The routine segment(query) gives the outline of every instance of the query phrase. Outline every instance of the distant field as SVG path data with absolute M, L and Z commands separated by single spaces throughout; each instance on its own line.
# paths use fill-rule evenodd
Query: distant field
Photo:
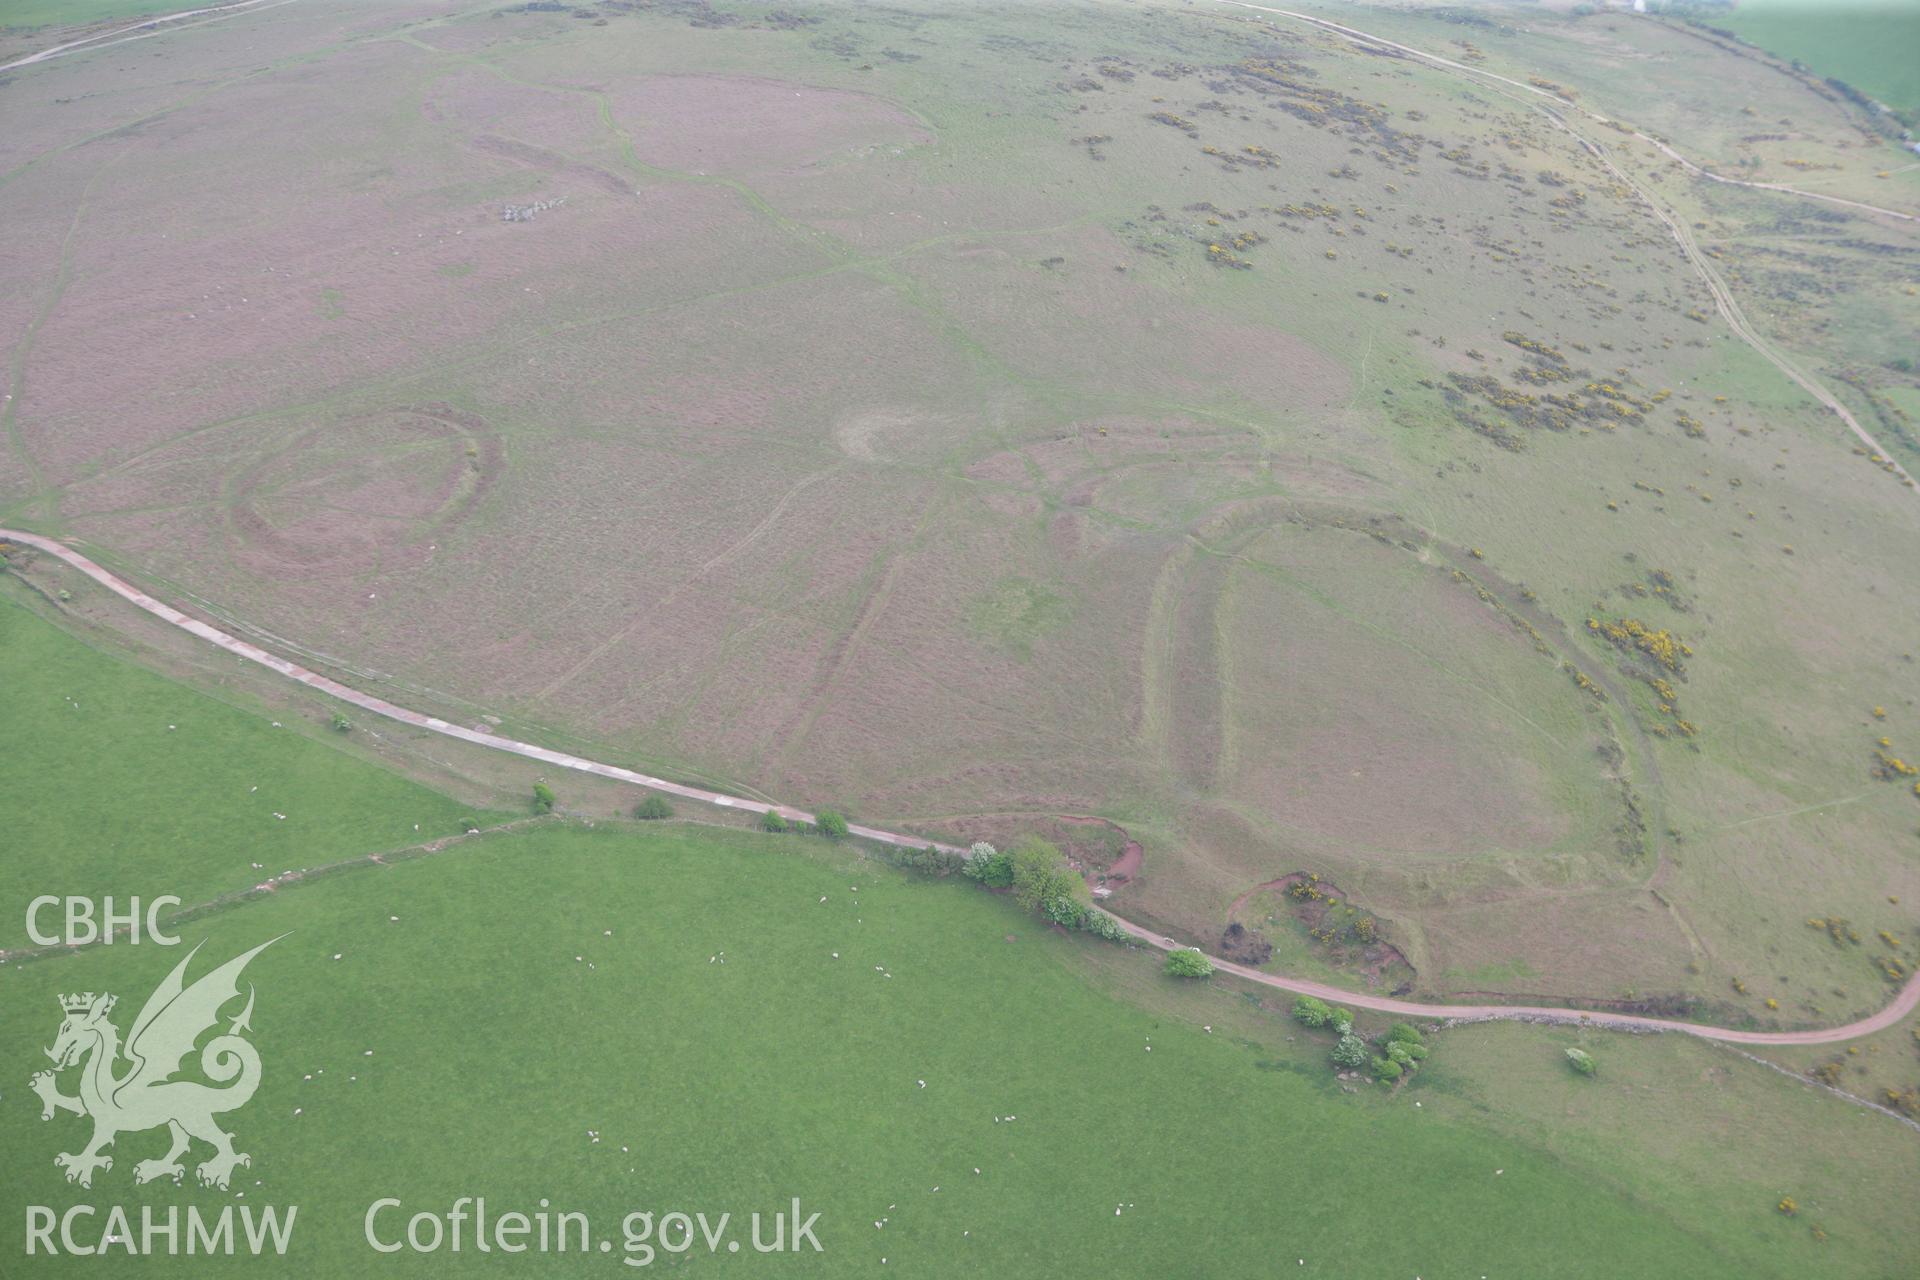
M 0 27 L 26 28 L 79 25 L 119 18 L 136 18 L 217 6 L 224 0 L 205 0 L 201 4 L 190 0 L 4 0 L 0 5 Z
M 1276 16 L 1210 3 L 526 6 L 304 0 L 22 69 L 0 86 L 0 172 L 11 252 L 0 256 L 0 525 L 66 536 L 153 593 L 425 713 L 932 837 L 1064 832 L 1094 864 L 1133 859 L 1114 911 L 1216 949 L 1231 922 L 1271 936 L 1269 967 L 1372 989 L 1607 1002 L 1755 1025 L 1834 1025 L 1882 1006 L 1920 937 L 1920 797 L 1886 757 L 1920 761 L 1920 500 L 1720 317 L 1715 281 L 1765 341 L 1821 379 L 1845 376 L 1920 414 L 1900 366 L 1920 319 L 1911 224 L 1797 196 L 1697 181 L 1630 130 L 1658 135 L 1711 169 L 1920 210 L 1920 182 L 1847 111 L 1755 58 L 1629 15 L 1324 5 L 1328 17 L 1569 95 L 1629 130 Z M 623 817 L 631 799 L 581 777 L 559 785 L 561 818 L 264 892 L 191 926 L 211 961 L 290 929 L 251 969 L 265 1085 L 231 1124 L 256 1162 L 225 1195 L 155 1185 L 151 1202 L 301 1204 L 296 1275 L 366 1275 L 359 1217 L 374 1196 L 583 1209 L 605 1233 L 629 1209 L 752 1212 L 798 1196 L 823 1214 L 817 1275 L 1886 1276 L 1914 1274 L 1911 1128 L 1711 1044 L 1509 1025 L 1453 1028 L 1399 1093 L 1333 1079 L 1323 1038 L 1229 981 L 1176 985 L 1149 954 L 1047 930 L 1003 897 L 899 874 L 846 845 Z M 126 607 L 22 552 L 1 587 L 0 947 L 23 940 L 22 901 L 41 892 L 213 898 L 291 869 L 389 853 L 524 813 L 531 770 L 418 734 L 379 752 L 464 801 L 381 771 L 370 725 L 336 738 L 303 692 L 285 717 L 216 653 L 153 652 L 215 697 L 105 651 Z M 30 1204 L 131 1203 L 135 1135 L 89 1192 L 58 1179 L 78 1122 L 41 1123 L 24 1085 L 54 1035 L 59 992 L 112 989 L 127 1015 L 178 954 L 117 946 L 0 967 L 0 1225 Z M 1920 1079 L 1909 1025 L 1858 1045 L 1835 1079 L 1876 1097 Z M 410 1275 L 480 1268 L 472 1253 L 389 1262 Z
M 0 425 L 0 521 L 86 539 L 115 569 L 447 716 L 493 715 L 580 752 L 931 834 L 1100 816 L 1144 847 L 1117 910 L 1211 944 L 1242 897 L 1290 874 L 1316 872 L 1353 896 L 1407 961 L 1395 984 L 1691 1006 L 1703 1016 L 1814 1024 L 1873 1008 L 1884 993 L 1873 955 L 1806 937 L 1804 904 L 1905 936 L 1920 892 L 1915 798 L 1872 777 L 1874 739 L 1920 736 L 1905 655 L 1920 624 L 1920 503 L 1719 318 L 1710 289 L 1626 178 L 1658 197 L 1765 336 L 1814 371 L 1891 365 L 1917 318 L 1906 226 L 1768 192 L 1695 185 L 1651 147 L 1578 116 L 1586 143 L 1507 92 L 1230 5 L 953 5 L 559 13 L 308 1 L 30 69 L 8 81 L 0 153 L 19 251 L 0 264 L 0 323 L 23 335 Z M 1843 110 L 1755 60 L 1632 16 L 1531 14 L 1524 28 L 1399 7 L 1366 12 L 1382 33 L 1521 80 L 1535 75 L 1728 171 L 1900 204 L 1919 190 Z
M 1920 8 L 1895 0 L 1744 0 L 1733 11 L 1714 15 L 1706 21 L 1732 31 L 1778 57 L 1801 61 L 1818 76 L 1838 78 L 1893 108 L 1920 110 L 1920 63 L 1913 51 L 1920 48 Z

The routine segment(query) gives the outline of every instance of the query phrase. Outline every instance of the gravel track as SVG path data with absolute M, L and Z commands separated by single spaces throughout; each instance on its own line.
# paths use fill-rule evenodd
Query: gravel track
M 159 601 L 65 544 L 33 533 L 0 529 L 0 542 L 14 542 L 51 555 L 147 613 L 220 648 L 362 710 L 435 733 L 554 766 L 624 782 L 703 803 L 757 813 L 776 812 L 790 821 L 812 822 L 815 815 L 799 809 L 682 784 L 461 725 L 403 707 L 320 675 Z M 1746 1031 L 1665 1018 L 1548 1006 L 1435 1004 L 1400 1000 L 1258 971 L 1212 956 L 1215 968 L 1259 985 L 1317 997 L 1346 1006 L 1415 1018 L 1460 1021 L 1508 1020 L 1580 1025 L 1637 1032 L 1677 1032 L 1726 1043 L 1748 1045 L 1812 1045 L 1837 1043 L 1884 1030 L 1911 1014 L 1920 1002 L 1920 972 L 1909 979 L 1892 1003 L 1869 1017 L 1839 1027 L 1787 1032 Z M 861 825 L 849 825 L 850 834 L 896 847 L 966 852 L 958 846 Z M 1183 950 L 1186 944 L 1115 916 L 1116 921 L 1133 937 L 1163 951 Z

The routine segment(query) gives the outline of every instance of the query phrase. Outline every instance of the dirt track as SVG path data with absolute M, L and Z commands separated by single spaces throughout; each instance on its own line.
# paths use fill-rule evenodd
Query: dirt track
M 1430 1004 L 1365 994 L 1304 980 L 1278 977 L 1211 956 L 1214 968 L 1263 985 L 1318 997 L 1333 1003 L 1415 1018 L 1460 1021 L 1512 1020 L 1569 1024 L 1633 1031 L 1680 1032 L 1711 1040 L 1744 1045 L 1805 1045 L 1837 1043 L 1886 1029 L 1910 1014 L 1920 1002 L 1920 973 L 1909 979 L 1894 1001 L 1877 1013 L 1859 1021 L 1835 1028 L 1793 1032 L 1744 1031 L 1676 1020 L 1548 1006 Z M 1120 925 L 1132 936 L 1167 951 L 1182 949 L 1178 942 L 1116 917 Z
M 78 552 L 54 540 L 30 533 L 0 529 L 0 542 L 14 542 L 52 555 L 146 612 L 219 647 L 365 711 L 451 737 L 559 767 L 626 782 L 695 801 L 759 813 L 775 811 L 788 819 L 811 822 L 814 815 L 791 807 L 762 802 L 677 783 L 511 739 L 406 709 L 308 670 L 154 599 Z M 1372 1011 L 1428 1019 L 1554 1022 L 1635 1031 L 1676 1031 L 1722 1042 L 1751 1045 L 1832 1044 L 1883 1030 L 1909 1015 L 1920 1002 L 1920 972 L 1911 977 L 1891 1004 L 1867 1018 L 1835 1028 L 1792 1032 L 1743 1031 L 1668 1019 L 1555 1007 L 1427 1004 L 1347 991 L 1323 984 L 1264 973 L 1215 957 L 1214 967 L 1254 983 Z M 932 847 L 958 853 L 956 846 L 853 824 L 851 834 L 906 849 Z M 1165 951 L 1182 949 L 1181 943 L 1115 916 L 1119 924 L 1133 937 Z

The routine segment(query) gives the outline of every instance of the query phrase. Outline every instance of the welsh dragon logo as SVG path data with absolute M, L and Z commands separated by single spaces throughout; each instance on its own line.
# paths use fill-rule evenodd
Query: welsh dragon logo
M 185 1173 L 181 1160 L 195 1138 L 214 1147 L 213 1156 L 196 1167 L 200 1184 L 226 1190 L 234 1168 L 251 1164 L 250 1156 L 238 1151 L 214 1117 L 245 1105 L 255 1093 L 262 1073 L 259 1054 L 241 1033 L 249 1030 L 255 995 L 249 983 L 245 1008 L 199 1051 L 201 1073 L 224 1088 L 174 1078 L 202 1035 L 217 1025 L 221 1008 L 239 996 L 238 979 L 245 966 L 277 937 L 242 954 L 185 987 L 182 979 L 199 948 L 197 944 L 148 998 L 122 1045 L 118 1029 L 109 1019 L 118 998 L 91 992 L 60 997 L 64 1018 L 53 1047 L 45 1051 L 55 1067 L 35 1074 L 29 1083 L 42 1100 L 44 1121 L 60 1110 L 92 1118 L 95 1132 L 83 1150 L 54 1157 L 69 1181 L 88 1188 L 96 1170 L 110 1170 L 114 1161 L 104 1152 L 120 1134 L 167 1126 L 172 1145 L 162 1158 L 140 1160 L 133 1171 L 136 1184 L 166 1177 L 178 1183 Z M 77 1065 L 81 1068 L 77 1097 L 59 1093 L 55 1074 Z M 129 1065 L 123 1072 L 117 1070 L 123 1057 Z

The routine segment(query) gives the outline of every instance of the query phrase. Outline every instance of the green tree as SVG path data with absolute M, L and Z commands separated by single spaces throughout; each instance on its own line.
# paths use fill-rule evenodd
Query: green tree
M 1195 947 L 1172 951 L 1167 958 L 1164 971 L 1169 975 L 1184 978 L 1207 978 L 1213 973 L 1212 962 Z
M 1570 1066 L 1577 1072 L 1585 1076 L 1592 1077 L 1597 1073 L 1597 1065 L 1594 1059 L 1582 1049 L 1569 1047 L 1566 1051 L 1566 1058 Z
M 662 796 L 656 793 L 648 795 L 636 808 L 635 817 L 642 820 L 657 820 L 672 817 L 674 812 L 669 802 Z
M 1420 1032 L 1411 1024 L 1404 1022 L 1396 1022 L 1390 1028 L 1385 1037 L 1389 1043 L 1401 1043 L 1415 1045 L 1423 1044 L 1423 1039 Z
M 1403 1073 L 1405 1069 L 1399 1061 L 1389 1057 L 1376 1057 L 1371 1060 L 1370 1069 L 1374 1079 L 1383 1082 L 1398 1079 Z
M 552 812 L 556 803 L 556 798 L 552 790 L 544 783 L 536 782 L 533 786 L 533 811 L 537 814 L 546 814 Z
M 1021 842 L 1011 853 L 1012 884 L 1016 900 L 1027 909 L 1042 908 L 1055 898 L 1071 902 L 1083 902 L 1088 896 L 1083 879 L 1069 865 L 1058 847 L 1044 840 L 1029 838 Z
M 1318 1028 L 1326 1026 L 1333 1018 L 1333 1010 L 1323 1001 L 1310 995 L 1301 995 L 1295 1001 L 1292 1011 L 1294 1019 L 1309 1027 Z
M 844 837 L 848 832 L 848 824 L 846 818 L 837 811 L 822 809 L 816 816 L 815 823 L 820 833 L 830 838 Z
M 764 831 L 772 833 L 786 833 L 789 829 L 789 823 L 776 811 L 769 809 L 763 816 L 760 825 Z

